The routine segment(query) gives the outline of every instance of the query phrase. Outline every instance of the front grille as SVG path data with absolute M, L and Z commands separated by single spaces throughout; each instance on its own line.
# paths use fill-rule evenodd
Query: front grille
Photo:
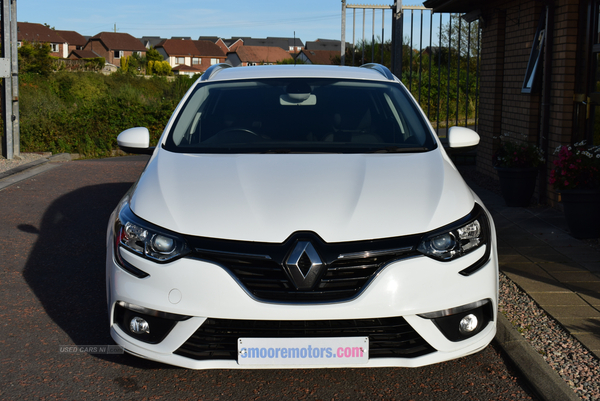
M 420 236 L 411 236 L 381 240 L 363 241 L 343 243 L 326 243 L 314 233 L 296 233 L 281 244 L 274 244 L 194 238 L 187 239 L 195 250 L 193 257 L 219 264 L 237 278 L 247 291 L 258 299 L 266 301 L 298 303 L 317 303 L 343 301 L 354 298 L 367 286 L 370 281 L 385 265 L 397 260 L 415 255 Z M 309 290 L 298 290 L 282 266 L 293 248 L 298 241 L 308 241 L 312 243 L 325 266 L 315 285 Z M 307 272 L 311 262 L 304 254 L 298 263 L 304 275 Z
M 402 317 L 348 320 L 271 321 L 251 320 L 208 319 L 180 348 L 176 350 L 175 354 L 197 360 L 237 360 L 237 338 L 295 338 L 338 337 L 369 337 L 369 358 L 412 358 L 428 354 L 435 351 Z
M 376 258 L 347 261 L 336 261 L 326 269 L 314 289 L 306 291 L 297 290 L 280 265 L 272 261 L 259 261 L 248 259 L 225 259 L 221 258 L 220 263 L 237 277 L 247 290 L 259 299 L 283 302 L 300 302 L 307 303 L 345 300 L 353 297 L 361 291 L 367 283 L 390 258 L 376 260 Z

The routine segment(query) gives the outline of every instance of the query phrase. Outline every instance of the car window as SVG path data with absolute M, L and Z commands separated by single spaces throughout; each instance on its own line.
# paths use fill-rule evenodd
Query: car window
M 167 150 L 190 153 L 279 152 L 332 152 L 337 153 L 427 151 L 435 148 L 436 144 L 420 111 L 401 85 L 394 83 L 330 79 L 279 78 L 273 79 L 203 83 L 198 85 L 178 114 L 170 131 L 165 146 Z

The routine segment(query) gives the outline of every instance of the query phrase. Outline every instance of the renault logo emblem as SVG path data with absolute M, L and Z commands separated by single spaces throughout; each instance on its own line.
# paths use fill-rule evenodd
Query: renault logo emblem
M 296 288 L 302 290 L 307 290 L 312 288 L 320 274 L 324 265 L 322 261 L 311 242 L 307 241 L 299 241 L 285 262 L 284 267 Z

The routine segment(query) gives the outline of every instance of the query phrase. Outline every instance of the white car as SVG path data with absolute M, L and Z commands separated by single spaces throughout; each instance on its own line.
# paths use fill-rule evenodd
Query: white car
M 193 369 L 231 368 L 414 367 L 445 361 L 478 352 L 488 345 L 496 333 L 498 290 L 497 248 L 493 221 L 480 200 L 463 181 L 421 109 L 400 81 L 381 65 L 371 64 L 360 67 L 316 66 L 265 66 L 232 68 L 221 63 L 210 68 L 186 94 L 175 111 L 155 149 L 149 146 L 148 129 L 135 127 L 118 135 L 119 146 L 131 152 L 152 154 L 143 173 L 112 214 L 107 233 L 106 282 L 111 336 L 125 351 L 144 358 Z M 453 126 L 448 133 L 449 148 L 473 147 L 480 141 L 473 130 Z

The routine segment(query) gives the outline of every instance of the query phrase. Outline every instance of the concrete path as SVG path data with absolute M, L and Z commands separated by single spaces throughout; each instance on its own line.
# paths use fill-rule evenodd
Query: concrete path
M 506 207 L 503 199 L 492 192 L 470 183 L 494 217 L 498 238 L 500 268 L 506 275 L 526 292 L 550 315 L 555 319 L 587 348 L 600 358 L 600 252 L 585 241 L 578 240 L 570 236 L 563 214 L 557 210 L 542 206 L 525 208 Z

